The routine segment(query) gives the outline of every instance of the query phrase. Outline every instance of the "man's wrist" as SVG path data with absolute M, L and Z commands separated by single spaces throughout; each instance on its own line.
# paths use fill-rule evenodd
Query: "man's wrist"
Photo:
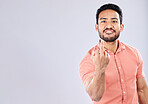
M 95 69 L 95 76 L 100 77 L 105 74 L 105 68 L 99 69 L 101 68 L 97 67 Z

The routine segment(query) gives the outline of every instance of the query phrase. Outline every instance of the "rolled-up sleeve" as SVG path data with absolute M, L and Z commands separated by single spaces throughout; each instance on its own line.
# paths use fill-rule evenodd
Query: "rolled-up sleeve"
M 79 73 L 83 83 L 85 85 L 86 82 L 89 77 L 93 76 L 95 70 L 95 66 L 91 58 L 91 56 L 88 52 L 86 55 L 82 60 L 79 66 Z
M 137 78 L 141 78 L 145 76 L 143 70 L 143 63 L 142 58 L 139 52 L 137 50 L 137 57 L 138 61 L 137 72 L 136 78 L 139 79 Z

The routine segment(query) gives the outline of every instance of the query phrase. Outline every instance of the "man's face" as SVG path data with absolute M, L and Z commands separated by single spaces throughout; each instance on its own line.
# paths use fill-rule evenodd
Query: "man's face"
M 99 33 L 100 38 L 107 42 L 112 42 L 114 41 L 119 37 L 120 33 L 123 29 L 124 25 L 122 23 L 120 26 L 120 20 L 119 15 L 116 11 L 108 9 L 109 10 L 106 10 L 102 11 L 99 15 L 98 22 L 98 26 L 96 23 L 96 29 Z

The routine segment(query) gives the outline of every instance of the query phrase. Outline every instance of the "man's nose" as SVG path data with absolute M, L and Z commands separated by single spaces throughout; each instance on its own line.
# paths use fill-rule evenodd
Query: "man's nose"
M 106 28 L 113 28 L 113 27 L 112 23 L 108 22 L 106 25 Z

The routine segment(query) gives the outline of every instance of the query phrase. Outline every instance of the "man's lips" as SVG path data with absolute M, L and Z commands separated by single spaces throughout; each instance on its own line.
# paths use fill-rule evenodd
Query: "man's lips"
M 114 30 L 104 30 L 104 32 L 108 34 L 111 34 L 116 31 Z
M 110 34 L 114 32 L 113 30 L 107 30 L 104 32 L 109 34 L 110 32 Z

